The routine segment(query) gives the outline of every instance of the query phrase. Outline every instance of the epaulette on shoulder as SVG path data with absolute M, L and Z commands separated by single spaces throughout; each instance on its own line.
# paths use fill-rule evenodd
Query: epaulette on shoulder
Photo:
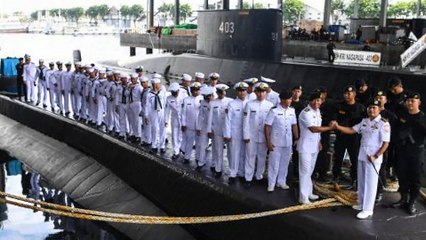
M 275 106 L 270 109 L 276 109 L 278 107 Z
M 381 120 L 382 121 L 384 122 L 388 122 L 388 120 L 382 117 Z
M 305 108 L 304 110 L 305 112 L 309 112 L 311 110 L 309 108 Z

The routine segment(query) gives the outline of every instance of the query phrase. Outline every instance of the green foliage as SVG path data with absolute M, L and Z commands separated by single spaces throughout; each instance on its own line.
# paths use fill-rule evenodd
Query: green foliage
M 380 14 L 380 0 L 358 0 L 359 5 L 358 18 L 378 18 Z M 349 5 L 344 11 L 347 16 L 352 17 L 353 17 L 354 14 L 355 2 L 356 1 L 352 0 Z
M 305 13 L 304 4 L 301 0 L 285 0 L 282 7 L 283 9 L 283 18 L 285 22 L 293 23 L 294 22 L 301 18 L 304 14 Z
M 185 21 L 187 17 L 191 17 L 193 12 L 191 6 L 188 4 L 184 4 L 180 6 L 180 15 L 184 20 Z
M 64 10 L 62 11 L 65 11 L 67 17 L 73 21 L 77 22 L 78 24 L 78 20 L 85 14 L 85 10 L 81 7 L 74 7 L 76 8 L 72 8 Z
M 32 20 L 35 20 L 33 21 L 38 20 L 38 11 L 34 11 L 36 12 L 32 12 L 30 16 Z
M 242 10 L 243 9 L 253 9 L 251 8 L 257 9 L 261 9 L 265 8 L 263 4 L 261 3 L 254 3 L 254 6 L 251 6 L 253 5 L 247 2 L 243 2 Z
M 130 7 L 126 5 L 124 5 L 120 8 L 121 16 L 130 16 Z
M 165 3 L 158 8 L 158 12 L 165 13 L 173 17 L 175 16 L 175 8 L 174 4 L 167 4 Z M 185 21 L 187 17 L 191 17 L 193 12 L 191 5 L 187 4 L 184 4 L 180 5 L 180 15 Z

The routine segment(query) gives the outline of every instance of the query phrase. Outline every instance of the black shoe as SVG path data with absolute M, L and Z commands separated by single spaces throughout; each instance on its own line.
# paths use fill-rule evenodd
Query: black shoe
M 61 115 L 64 113 L 61 111 L 58 113 Z
M 383 193 L 377 193 L 375 201 L 377 203 L 381 202 L 383 198 Z
M 180 150 L 180 151 L 184 156 L 185 152 L 181 149 Z
M 167 151 L 163 148 L 161 148 L 160 151 L 160 153 L 165 153 Z
M 244 187 L 247 189 L 249 189 L 251 186 L 251 181 L 247 181 L 244 183 Z
M 151 148 L 150 153 L 157 153 L 158 151 L 158 149 L 156 148 Z
M 47 105 L 45 104 L 43 104 L 43 108 L 47 108 Z
M 210 167 L 210 171 L 214 173 L 216 172 L 215 169 L 215 167 Z
M 38 100 L 35 105 L 38 106 L 40 103 Z
M 135 141 L 136 143 L 140 143 L 141 142 L 141 138 L 140 137 L 136 137 Z
M 55 112 L 55 110 L 52 106 L 51 111 L 54 112 Z
M 170 158 L 173 160 L 174 160 L 178 159 L 179 155 L 175 154 Z
M 220 178 L 222 176 L 222 172 L 215 172 L 215 175 L 213 175 L 217 178 Z
M 198 166 L 194 169 L 197 171 L 201 171 L 201 170 L 204 166 L 203 164 L 202 166 Z
M 228 184 L 231 185 L 235 183 L 236 179 L 235 177 L 229 177 L 228 180 Z
M 408 198 L 406 194 L 404 195 L 402 195 L 400 200 L 396 202 L 391 204 L 390 206 L 393 208 L 399 208 L 404 209 L 408 207 L 408 200 L 407 202 Z
M 124 136 L 118 136 L 119 141 L 120 140 L 124 140 Z
M 66 114 L 65 115 L 67 116 L 71 113 L 69 111 L 64 113 Z
M 408 205 L 407 210 L 410 215 L 415 215 L 417 212 L 417 210 L 415 206 L 415 203 L 408 203 Z
M 189 159 L 184 159 L 183 162 L 185 164 L 189 164 L 190 160 L 189 162 Z

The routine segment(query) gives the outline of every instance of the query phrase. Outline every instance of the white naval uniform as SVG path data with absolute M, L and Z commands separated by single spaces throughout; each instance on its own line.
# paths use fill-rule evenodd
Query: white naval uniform
M 117 87 L 116 92 L 115 103 L 117 110 L 118 114 L 119 128 L 119 135 L 120 137 L 124 137 L 128 132 L 128 121 L 127 110 L 128 106 L 127 101 L 129 92 L 128 91 L 127 85 L 119 84 Z
M 37 68 L 36 79 L 38 93 L 37 94 L 37 102 L 42 102 L 43 106 L 46 105 L 47 97 L 47 81 L 46 74 L 48 70 L 49 69 L 45 66 L 44 65 L 41 69 L 39 65 Z
M 307 128 L 312 127 L 320 127 L 322 122 L 321 114 L 319 109 L 313 110 L 309 104 L 299 115 L 299 121 L 300 137 L 298 143 L 297 149 L 299 153 L 299 180 L 300 184 L 299 191 L 299 202 L 304 203 L 309 203 L 309 196 L 313 194 L 313 188 L 312 181 L 311 177 L 314 170 L 317 157 L 319 150 L 319 146 L 321 137 L 320 133 L 313 133 Z
M 142 119 L 142 141 L 149 144 L 149 146 L 152 142 L 151 132 L 151 128 L 144 122 L 144 119 Z M 145 115 L 145 109 L 147 101 L 148 94 L 151 90 L 151 88 L 149 87 L 145 89 L 144 88 L 141 94 L 141 112 L 140 114 L 143 118 Z
M 388 122 L 383 120 L 380 115 L 371 121 L 369 118 L 365 118 L 359 123 L 352 127 L 357 133 L 361 134 L 361 141 L 358 159 L 358 167 L 357 171 L 358 179 L 358 202 L 362 211 L 366 211 L 373 212 L 377 190 L 378 179 L 378 175 L 374 167 L 379 171 L 383 160 L 383 155 L 380 156 L 372 162 L 368 161 L 368 157 L 376 154 L 383 144 L 390 141 L 390 126 Z
M 93 85 L 91 91 L 91 97 L 93 100 L 93 106 L 92 113 L 93 117 L 92 119 L 96 124 L 96 126 L 100 126 L 102 124 L 103 120 L 104 105 L 103 100 L 103 87 L 101 81 L 105 81 L 102 79 L 96 79 L 93 83 Z
M 202 99 L 202 96 L 193 97 L 195 96 L 189 96 L 184 99 L 182 105 L 182 115 L 181 113 L 182 126 L 184 126 L 187 128 L 183 134 L 183 138 L 185 143 L 184 153 L 185 151 L 184 159 L 189 160 L 191 155 L 194 142 L 198 139 L 196 133 L 197 125 L 196 127 L 200 107 L 200 103 Z
M 34 101 L 35 93 L 35 88 L 34 84 L 36 79 L 36 75 L 37 69 L 36 65 L 34 63 L 30 62 L 31 63 L 24 64 L 23 71 L 23 79 L 26 85 L 27 97 L 27 101 L 31 102 Z
M 275 92 L 277 91 L 271 90 L 266 96 L 266 100 L 271 102 L 273 105 L 274 106 L 278 106 L 280 102 L 279 93 Z
M 291 156 L 293 140 L 292 139 L 293 133 L 292 126 L 297 124 L 295 109 L 291 107 L 284 108 L 281 104 L 269 111 L 264 124 L 270 126 L 270 141 L 276 147 L 269 153 L 268 176 L 268 188 L 274 188 L 276 184 L 280 186 L 287 186 L 286 180 L 288 172 L 288 167 Z
M 79 93 L 80 81 L 82 74 L 77 72 L 75 72 L 72 74 L 71 81 L 71 108 L 76 117 L 78 118 L 79 116 L 81 105 L 81 96 Z
M 203 166 L 208 163 L 209 159 L 209 153 L 207 150 L 208 144 L 209 146 L 208 129 L 207 131 L 208 125 L 208 120 L 210 112 L 210 102 L 206 101 L 207 100 L 202 100 L 200 104 L 200 108 L 199 113 L 197 119 L 196 130 L 201 133 L 198 137 L 198 139 L 195 144 L 196 146 L 196 160 L 198 160 L 198 166 Z
M 62 111 L 62 110 L 66 113 L 69 113 L 70 99 L 71 88 L 71 84 L 73 72 L 69 71 L 64 71 L 61 76 L 61 81 L 62 91 L 61 93 L 63 97 L 64 102 L 63 103 L 63 109 L 60 110 Z
M 170 121 L 171 132 L 173 147 L 173 153 L 174 155 L 178 155 L 180 151 L 180 144 L 182 140 L 181 121 L 181 107 L 183 99 L 172 95 L 168 96 L 166 100 L 165 115 L 165 122 L 167 125 Z
M 228 97 L 224 97 L 223 99 L 216 98 L 210 102 L 210 112 L 208 121 L 207 132 L 213 133 L 212 148 L 212 163 L 215 167 L 215 172 L 222 172 L 223 161 L 224 157 L 223 158 L 224 146 L 224 126 L 226 118 L 225 110 L 226 110 L 228 105 L 233 99 Z M 228 152 L 229 154 L 229 147 Z
M 53 90 L 55 95 L 55 98 L 56 102 L 52 106 L 53 108 L 56 104 L 59 108 L 61 112 L 63 109 L 63 105 L 62 92 L 61 94 L 62 88 L 62 79 L 61 81 L 63 71 L 61 70 L 56 70 L 53 74 L 52 78 L 53 78 L 52 82 L 53 84 L 53 88 L 50 89 Z
M 254 174 L 257 180 L 263 179 L 263 174 L 265 170 L 266 159 L 267 155 L 267 149 L 265 137 L 264 132 L 264 122 L 268 113 L 273 106 L 273 104 L 266 100 L 260 101 L 256 99 L 248 102 L 245 107 L 244 111 L 243 124 L 243 136 L 244 140 L 251 140 L 246 145 L 245 174 L 245 178 L 248 182 L 252 181 Z M 256 169 L 256 173 L 254 173 L 255 167 Z
M 116 124 L 115 119 L 116 121 L 115 114 L 116 116 L 115 107 L 116 107 L 115 102 L 116 93 L 117 85 L 113 80 L 109 80 L 106 84 L 106 88 L 105 93 L 107 99 L 107 103 L 105 121 L 107 127 L 107 131 L 112 131 L 116 125 L 114 124 Z M 115 128 L 118 129 L 118 128 L 119 127 Z
M 142 87 L 139 83 L 135 85 L 131 85 L 129 88 L 129 98 L 128 117 L 131 135 L 137 137 L 137 138 L 141 138 L 141 133 L 142 123 L 141 119 L 139 115 L 141 111 L 141 99 Z
M 88 103 L 86 94 L 87 86 L 86 86 L 90 81 L 88 76 L 86 75 L 82 75 L 81 74 L 80 79 L 79 93 L 81 97 L 81 104 L 80 113 L 79 115 L 81 120 L 86 120 L 88 116 L 87 117 L 88 107 Z
M 237 175 L 241 177 L 245 176 L 244 170 L 245 166 L 245 147 L 246 145 L 243 140 L 243 121 L 244 109 L 247 101 L 236 98 L 229 103 L 225 111 L 226 115 L 225 117 L 224 128 L 223 132 L 224 138 L 230 138 L 228 159 L 229 163 L 230 177 L 235 178 Z
M 147 126 L 151 132 L 151 147 L 154 149 L 159 149 L 157 148 L 164 149 L 165 147 L 165 143 L 166 131 L 165 126 L 164 111 L 166 99 L 166 90 L 160 89 L 158 93 L 156 93 L 152 90 L 147 93 L 147 97 L 146 102 L 144 113 L 144 117 L 149 119 L 149 122 Z
M 185 99 L 187 97 L 191 96 L 190 87 L 185 87 L 181 86 L 179 90 L 178 98 L 181 100 L 179 101 L 183 103 L 183 99 Z M 185 141 L 186 141 L 184 137 L 183 138 L 184 134 L 182 131 L 182 139 L 180 143 L 180 147 L 182 151 L 183 150 L 185 149 Z M 182 105 L 181 108 L 182 110 Z
M 51 108 L 53 109 L 55 108 L 55 104 L 56 100 L 55 88 L 54 84 L 56 83 L 56 79 L 54 75 L 54 72 L 55 74 L 56 70 L 51 70 L 49 69 L 46 73 L 47 88 L 49 92 L 49 97 Z

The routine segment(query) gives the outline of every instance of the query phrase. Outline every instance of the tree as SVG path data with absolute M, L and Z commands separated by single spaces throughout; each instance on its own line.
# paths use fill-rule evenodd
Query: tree
M 378 18 L 380 13 L 380 0 L 358 0 L 359 6 L 358 18 Z M 350 4 L 348 6 L 344 11 L 347 16 L 352 17 L 354 14 L 355 2 L 356 1 L 352 0 Z
M 106 4 L 101 4 L 103 5 L 99 5 L 98 8 L 98 16 L 103 20 L 106 15 L 108 15 L 109 11 L 109 6 Z
M 407 16 L 415 13 L 416 4 L 417 0 L 408 2 L 399 0 L 393 4 L 390 5 L 388 9 L 388 16 L 390 17 L 394 17 Z
M 243 2 L 242 10 L 243 9 L 260 9 L 264 8 L 264 5 L 261 3 L 255 3 L 253 7 L 250 3 L 246 2 Z
M 67 9 L 67 16 L 71 19 L 77 23 L 78 23 L 79 19 L 83 16 L 85 12 L 83 8 L 81 7 L 77 7 L 73 8 Z
M 304 15 L 305 11 L 304 4 L 301 0 L 286 0 L 283 4 L 282 9 L 283 7 L 283 17 L 285 22 L 288 22 L 293 23 L 298 20 L 299 20 L 302 15 Z
M 342 0 L 332 0 L 331 3 L 331 12 L 333 16 L 334 21 L 337 22 L 340 17 L 344 12 L 345 8 L 344 1 Z
M 36 12 L 32 12 L 31 15 L 30 14 L 32 20 L 36 21 L 38 18 L 38 11 L 34 11 Z
M 180 15 L 183 19 L 183 21 L 185 21 L 187 17 L 191 17 L 193 12 L 191 6 L 188 4 L 184 4 L 180 6 Z
M 162 5 L 158 8 L 158 12 L 169 14 L 169 15 L 174 16 L 174 11 L 175 7 L 174 4 L 169 4 L 163 3 L 163 5 Z
M 59 9 L 51 9 L 49 12 L 50 16 L 55 17 L 59 16 L 60 15 L 60 11 L 62 10 Z
M 131 6 L 129 12 L 129 16 L 133 17 L 134 25 L 136 25 L 136 23 L 137 19 L 143 15 L 144 9 L 142 5 L 138 4 L 135 4 Z
M 86 15 L 90 18 L 90 22 L 91 24 L 92 20 L 96 20 L 99 14 L 98 11 L 98 7 L 96 6 L 90 6 L 86 11 Z

